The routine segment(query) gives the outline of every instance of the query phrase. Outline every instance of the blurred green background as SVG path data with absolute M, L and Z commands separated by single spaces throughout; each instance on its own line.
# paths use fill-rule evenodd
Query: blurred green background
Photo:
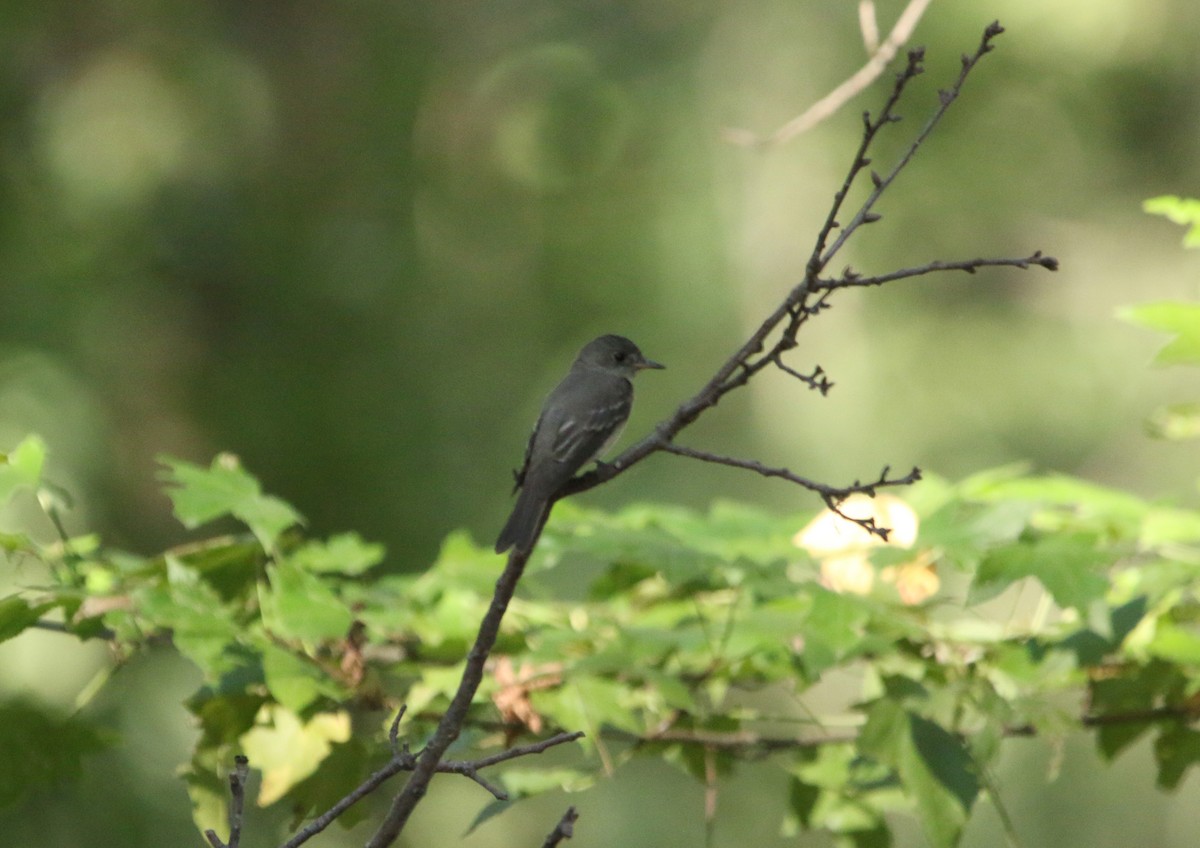
M 351 529 L 387 544 L 391 569 L 422 569 L 447 531 L 462 526 L 489 540 L 508 511 L 510 476 L 540 402 L 583 342 L 604 331 L 629 335 L 670 370 L 642 379 L 629 439 L 684 400 L 795 283 L 858 139 L 861 110 L 878 108 L 887 86 L 879 83 L 818 129 L 768 152 L 723 143 L 727 126 L 769 133 L 850 75 L 865 59 L 852 0 L 575 0 L 283 3 L 6 0 L 0 21 L 0 446 L 39 431 L 54 451 L 50 476 L 76 498 L 68 526 L 145 554 L 183 538 L 155 478 L 160 453 L 206 463 L 217 450 L 235 451 L 268 488 L 298 506 L 316 534 Z M 771 374 L 689 430 L 688 444 L 762 459 L 835 484 L 915 464 L 949 476 L 1019 460 L 1151 494 L 1191 499 L 1197 474 L 1195 447 L 1147 440 L 1142 420 L 1158 402 L 1190 396 L 1189 376 L 1146 370 L 1158 339 L 1113 319 L 1116 306 L 1160 298 L 1196 299 L 1199 258 L 1179 249 L 1180 230 L 1140 212 L 1141 199 L 1163 193 L 1200 195 L 1200 9 L 1195 0 L 935 2 L 915 32 L 928 66 L 875 157 L 881 167 L 904 147 L 994 17 L 1009 29 L 944 122 L 839 261 L 869 273 L 937 260 L 1049 252 L 1063 262 L 1059 274 L 1005 270 L 934 278 L 844 295 L 802 335 L 794 367 L 824 366 L 838 386 L 827 400 Z M 91 760 L 82 778 L 0 814 L 5 846 L 197 845 L 183 786 L 171 776 L 192 741 L 181 701 L 198 683 L 184 662 L 164 651 L 126 666 L 85 709 L 122 735 L 114 749 Z M 1055 753 L 1014 741 L 1000 785 L 1027 844 L 1192 846 L 1200 815 L 1195 778 L 1177 796 L 1156 796 L 1143 750 L 1099 770 L 1084 746 L 1066 748 L 1059 781 L 1045 784 Z M 586 795 L 531 804 L 461 841 L 465 846 L 536 845 L 570 802 L 583 812 L 574 845 L 694 845 L 702 841 L 701 789 L 668 767 L 640 764 Z M 647 498 L 701 506 L 720 496 L 792 509 L 817 504 L 794 487 L 660 456 L 586 498 L 602 505 Z M 104 649 L 45 633 L 0 647 L 0 696 L 20 695 L 65 712 L 107 659 Z M 774 844 L 783 790 L 746 775 L 723 794 L 715 844 Z M 443 778 L 415 821 L 407 845 L 453 844 L 485 796 L 476 786 Z M 967 831 L 967 846 L 1001 845 L 995 812 L 983 808 Z M 273 845 L 278 813 L 257 813 L 246 845 Z M 904 3 L 879 0 L 885 31 Z M 361 844 L 358 833 L 326 836 L 321 845 Z M 922 844 L 914 826 L 900 844 Z M 826 844 L 808 835 L 785 844 Z

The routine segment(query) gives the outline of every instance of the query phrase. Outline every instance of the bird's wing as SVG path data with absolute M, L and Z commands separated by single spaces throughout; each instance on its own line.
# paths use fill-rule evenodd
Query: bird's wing
M 629 415 L 632 401 L 632 393 L 628 392 L 592 408 L 584 415 L 572 415 L 559 422 L 552 443 L 552 455 L 555 460 L 571 468 L 571 473 L 599 455 L 619 433 Z
M 542 425 L 543 416 L 540 415 L 528 439 L 524 456 L 520 469 L 514 470 L 513 473 L 515 484 L 513 490 L 515 492 L 520 489 L 523 485 L 530 466 L 530 461 L 539 432 Z

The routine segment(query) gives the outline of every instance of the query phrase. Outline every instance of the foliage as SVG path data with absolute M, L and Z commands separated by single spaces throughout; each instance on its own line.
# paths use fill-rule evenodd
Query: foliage
M 1158 366 L 1200 365 L 1200 304 L 1170 301 L 1159 301 L 1126 308 L 1118 313 L 1126 321 L 1171 335 L 1172 339 L 1155 355 L 1154 364 Z M 1172 440 L 1192 439 L 1200 436 L 1200 401 L 1193 400 L 1170 404 L 1156 410 L 1147 422 L 1147 429 L 1151 436 Z M 1172 222 L 1188 227 L 1184 240 L 1184 247 L 1200 249 L 1200 200 L 1170 196 L 1161 196 L 1144 201 L 1143 208 L 1149 213 L 1162 215 Z
M 561 502 L 508 616 L 465 736 L 472 747 L 486 750 L 560 730 L 584 730 L 581 749 L 540 768 L 516 761 L 496 766 L 492 779 L 518 798 L 557 789 L 581 790 L 635 757 L 659 757 L 710 785 L 735 769 L 775 769 L 790 780 L 788 828 L 827 829 L 846 845 L 889 845 L 889 816 L 902 811 L 918 816 L 932 845 L 953 846 L 982 796 L 1001 801 L 989 777 L 1006 736 L 1037 734 L 1052 742 L 1083 725 L 1109 760 L 1145 734 L 1154 735 L 1160 786 L 1171 789 L 1200 757 L 1200 734 L 1187 726 L 1200 702 L 1200 514 L 1070 478 L 1006 467 L 954 483 L 930 478 L 882 505 L 881 516 L 915 525 L 888 545 L 864 543 L 855 524 L 832 546 L 812 542 L 830 516 L 776 515 L 725 502 L 703 514 L 664 505 L 634 505 L 613 515 Z M 146 558 L 118 552 L 89 537 L 40 542 L 28 532 L 5 533 L 3 546 L 19 577 L 43 562 L 46 576 L 0 601 L 0 638 L 13 638 L 51 619 L 81 639 L 107 638 L 124 657 L 167 637 L 204 675 L 204 684 L 186 703 L 203 731 L 184 774 L 201 828 L 222 826 L 227 800 L 223 775 L 239 752 L 263 775 L 258 802 L 288 804 L 298 818 L 321 812 L 391 757 L 385 729 L 402 702 L 408 709 L 399 733 L 416 745 L 428 733 L 456 686 L 462 657 L 487 602 L 501 560 L 462 533 L 448 537 L 435 564 L 420 575 L 391 575 L 378 568 L 384 551 L 348 533 L 325 541 L 305 537 L 292 507 L 266 494 L 232 456 L 222 455 L 208 468 L 165 460 L 164 480 L 180 520 L 189 527 L 232 515 L 249 531 L 213 535 Z M 48 491 L 40 472 L 46 448 L 32 436 L 6 456 L 0 476 L 10 499 Z M 855 683 L 838 710 L 817 716 L 804 707 L 807 692 L 836 674 Z M 96 745 L 96 734 L 79 729 L 54 736 L 72 763 Z M 2 796 L 11 803 L 27 786 L 12 786 Z M 485 806 L 480 821 L 512 805 Z

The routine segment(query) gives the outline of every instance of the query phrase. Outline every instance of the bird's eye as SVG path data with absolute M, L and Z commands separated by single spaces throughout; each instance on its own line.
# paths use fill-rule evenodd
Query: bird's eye
M 624 352 L 615 352 L 614 357 L 615 361 L 619 363 L 623 363 L 627 358 L 627 354 Z

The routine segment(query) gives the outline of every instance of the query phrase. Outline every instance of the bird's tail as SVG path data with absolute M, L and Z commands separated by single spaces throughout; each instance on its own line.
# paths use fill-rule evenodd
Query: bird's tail
M 521 491 L 516 504 L 506 523 L 500 533 L 495 546 L 495 551 L 500 554 L 513 547 L 519 553 L 528 554 L 539 536 L 548 511 L 548 505 L 545 500 L 532 493 L 530 487 L 526 486 Z

